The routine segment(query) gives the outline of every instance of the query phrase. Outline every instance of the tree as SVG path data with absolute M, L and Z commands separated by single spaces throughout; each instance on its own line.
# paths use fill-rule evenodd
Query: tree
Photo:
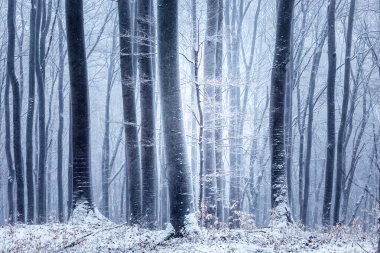
M 125 131 L 125 150 L 129 198 L 128 200 L 130 208 L 130 221 L 134 224 L 138 223 L 141 217 L 141 190 L 140 167 L 140 156 L 138 142 L 137 122 L 136 115 L 135 93 L 136 85 L 133 72 L 132 39 L 131 40 L 132 33 L 131 14 L 132 14 L 128 0 L 120 0 L 118 3 L 119 25 L 120 41 L 120 62 L 123 104 L 123 111 Z
M 94 209 L 91 193 L 90 162 L 90 133 L 88 88 L 87 69 L 87 62 L 86 58 L 84 34 L 83 13 L 83 0 L 66 0 L 66 22 L 67 44 L 69 64 L 70 81 L 71 103 L 72 116 L 71 120 L 72 136 L 71 135 L 73 162 L 73 198 L 72 209 L 74 213 L 77 208 L 85 210 L 86 214 Z
M 155 123 L 154 100 L 154 85 L 152 65 L 152 55 L 151 47 L 152 33 L 150 24 L 152 21 L 152 0 L 142 1 L 137 3 L 138 8 L 137 15 L 137 25 L 138 47 L 139 54 L 138 54 L 140 89 L 141 126 L 141 160 L 142 182 L 142 214 L 147 226 L 152 227 L 156 219 L 155 215 L 156 181 L 156 165 L 155 142 Z
M 170 208 L 170 221 L 175 231 L 172 236 L 176 237 L 180 237 L 187 233 L 186 226 L 191 220 L 189 216 L 194 210 L 193 197 L 191 189 L 190 169 L 187 162 L 185 139 L 181 101 L 179 70 L 178 45 L 178 0 L 158 0 L 158 58 L 160 78 L 160 85 L 161 107 L 163 122 L 163 132 L 168 175 L 169 196 Z
M 206 35 L 204 51 L 204 77 L 205 81 L 204 92 L 204 119 L 205 119 L 203 128 L 204 128 L 203 154 L 204 158 L 204 175 L 202 175 L 201 181 L 204 186 L 204 193 L 199 193 L 204 195 L 204 204 L 207 209 L 207 215 L 212 218 L 206 222 L 211 226 L 215 217 L 216 205 L 216 183 L 214 175 L 215 173 L 215 84 L 214 84 L 216 64 L 216 38 L 218 27 L 218 0 L 207 0 L 207 12 Z
M 343 182 L 343 177 L 345 176 L 343 162 L 343 157 L 344 153 L 343 151 L 345 139 L 346 129 L 346 125 L 348 108 L 348 104 L 350 91 L 351 57 L 351 50 L 353 30 L 354 17 L 356 0 L 351 0 L 350 4 L 350 8 L 348 20 L 347 32 L 346 45 L 345 60 L 344 79 L 344 86 L 342 107 L 341 120 L 338 133 L 337 146 L 337 165 L 336 170 L 335 193 L 335 200 L 333 221 L 335 226 L 339 223 L 341 199 Z
M 7 63 L 7 71 L 8 77 L 12 87 L 13 101 L 13 141 L 14 163 L 14 169 L 16 178 L 17 190 L 17 209 L 16 218 L 18 222 L 25 222 L 24 190 L 23 165 L 22 157 L 21 140 L 21 119 L 20 96 L 20 92 L 19 83 L 16 76 L 15 71 L 15 64 L 14 60 L 15 54 L 15 32 L 16 0 L 8 0 L 7 27 L 8 25 L 8 40 Z
M 64 103 L 63 84 L 65 55 L 64 48 L 64 29 L 61 15 L 63 10 L 60 7 L 60 15 L 58 16 L 59 38 L 59 67 L 58 88 L 59 110 L 59 121 L 57 151 L 57 166 L 58 200 L 58 214 L 59 222 L 63 223 L 64 219 L 63 194 L 63 139 L 64 117 Z
M 330 217 L 332 194 L 333 188 L 334 165 L 335 149 L 335 89 L 336 67 L 336 56 L 335 33 L 335 12 L 336 0 L 330 0 L 328 12 L 328 66 L 327 89 L 327 155 L 326 160 L 325 183 L 324 199 L 323 208 L 322 223 L 325 227 L 330 225 Z
M 290 43 L 294 0 L 281 0 L 279 3 L 279 7 L 277 16 L 276 37 L 275 52 L 274 56 L 271 80 L 270 113 L 270 127 L 271 149 L 271 203 L 275 218 L 282 220 L 286 218 L 290 223 L 292 221 L 288 204 L 286 178 L 285 160 L 286 158 L 285 153 L 284 116 L 285 110 L 284 106 L 285 98 L 286 72 L 286 66 L 289 61 Z
M 34 197 L 33 162 L 33 130 L 35 95 L 35 73 L 36 69 L 35 62 L 36 38 L 36 11 L 37 5 L 36 0 L 31 0 L 30 23 L 30 27 L 29 50 L 29 88 L 28 107 L 26 129 L 26 179 L 28 205 L 27 206 L 27 223 L 33 223 L 34 219 Z

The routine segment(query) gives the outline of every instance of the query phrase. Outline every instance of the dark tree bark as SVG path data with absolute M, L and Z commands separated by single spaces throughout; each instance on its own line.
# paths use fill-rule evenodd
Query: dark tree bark
M 8 40 L 7 63 L 7 73 L 12 87 L 13 99 L 13 141 L 14 163 L 15 172 L 17 187 L 16 193 L 17 195 L 17 204 L 16 202 L 17 209 L 16 218 L 18 222 L 25 222 L 25 215 L 24 192 L 23 164 L 21 144 L 21 119 L 19 83 L 16 76 L 15 71 L 15 63 L 14 59 L 15 55 L 15 32 L 16 0 L 8 0 L 7 27 L 8 25 Z
M 130 208 L 129 213 L 132 224 L 138 223 L 141 217 L 141 183 L 140 156 L 138 142 L 137 122 L 136 115 L 136 102 L 135 94 L 136 84 L 133 78 L 133 58 L 132 54 L 133 50 L 132 43 L 132 27 L 131 16 L 132 12 L 128 0 L 120 0 L 118 3 L 119 23 L 120 43 L 120 62 L 122 87 L 125 134 L 125 146 L 128 187 L 129 204 Z
M 44 47 L 45 41 L 43 38 L 43 32 L 45 23 L 46 7 L 46 0 L 38 0 L 37 14 L 36 29 L 36 48 L 35 58 L 36 70 L 37 82 L 38 104 L 38 126 L 39 128 L 38 157 L 37 196 L 37 223 L 46 223 L 46 169 L 45 165 L 46 159 L 46 149 L 45 114 L 45 98 L 44 75 L 44 64 L 40 59 L 44 59 L 45 45 Z
M 153 77 L 151 44 L 152 36 L 150 23 L 152 20 L 152 0 L 138 2 L 137 21 L 138 51 L 139 74 L 140 86 L 141 129 L 141 160 L 142 182 L 142 213 L 144 221 L 148 227 L 153 227 L 154 223 L 156 219 L 155 215 L 156 181 L 156 165 L 155 142 L 155 123 L 154 100 L 154 82 Z
M 330 217 L 333 188 L 334 165 L 335 151 L 335 89 L 336 67 L 336 56 L 335 33 L 335 12 L 336 0 L 330 0 L 328 12 L 328 68 L 327 91 L 327 150 L 325 178 L 325 185 L 322 222 L 322 226 L 330 226 Z
M 181 101 L 178 50 L 178 0 L 158 0 L 158 48 L 159 55 L 158 59 L 159 65 L 160 83 L 161 106 L 163 121 L 163 131 L 165 146 L 165 151 L 167 164 L 170 208 L 170 221 L 175 230 L 174 236 L 177 237 L 183 236 L 186 232 L 186 225 L 189 214 L 194 212 L 193 196 L 191 188 L 190 169 L 187 162 L 185 139 Z
M 204 77 L 205 81 L 204 92 L 204 119 L 208 121 L 204 121 L 204 139 L 203 143 L 204 161 L 204 174 L 202 175 L 201 181 L 204 186 L 204 204 L 206 209 L 206 216 L 212 218 L 206 221 L 206 225 L 213 225 L 216 212 L 216 194 L 215 165 L 215 85 L 216 49 L 215 37 L 216 37 L 218 26 L 218 0 L 207 0 L 207 13 L 206 34 L 204 52 L 205 57 L 204 66 Z M 202 217 L 203 220 L 206 217 Z
M 282 0 L 279 4 L 279 8 L 277 20 L 275 55 L 273 63 L 271 87 L 270 112 L 270 127 L 271 149 L 271 204 L 274 214 L 274 219 L 286 220 L 291 223 L 292 219 L 288 205 L 286 179 L 285 158 L 284 111 L 286 76 L 286 66 L 289 60 L 290 44 L 291 30 L 294 0 Z
M 302 208 L 303 212 L 301 214 L 301 220 L 304 225 L 307 226 L 307 221 L 308 203 L 310 188 L 310 166 L 312 145 L 313 131 L 314 106 L 314 95 L 317 75 L 318 73 L 320 61 L 322 53 L 322 50 L 327 34 L 324 30 L 322 36 L 314 52 L 313 60 L 309 84 L 309 92 L 307 101 L 308 105 L 308 110 L 307 133 L 306 151 L 305 168 L 305 183 L 304 181 Z
M 9 224 L 14 224 L 15 220 L 14 203 L 14 188 L 15 172 L 13 166 L 13 160 L 11 150 L 11 133 L 10 126 L 11 122 L 10 115 L 9 96 L 10 88 L 10 84 L 8 75 L 6 79 L 4 99 L 5 121 L 5 148 L 6 156 L 8 171 L 8 182 L 7 186 L 8 194 L 8 220 Z
M 27 223 L 32 224 L 34 221 L 34 190 L 33 169 L 34 171 L 33 162 L 33 129 L 35 96 L 35 73 L 36 69 L 35 60 L 36 40 L 36 16 L 37 4 L 36 0 L 31 0 L 30 23 L 29 54 L 29 86 L 28 109 L 27 113 L 26 134 L 26 170 L 27 178 L 26 183 L 27 189 Z
M 225 182 L 225 178 L 223 166 L 223 140 L 222 142 L 223 134 L 223 113 L 222 109 L 223 103 L 222 84 L 223 72 L 222 74 L 223 64 L 223 13 L 224 9 L 223 4 L 223 0 L 219 0 L 218 13 L 218 18 L 216 50 L 216 59 L 215 78 L 216 82 L 215 91 L 215 113 L 216 117 L 215 122 L 215 161 L 217 177 L 216 208 L 216 215 L 218 222 L 222 222 L 224 219 L 224 208 Z
M 70 79 L 72 114 L 71 124 L 72 130 L 73 166 L 73 201 L 72 205 L 73 211 L 79 206 L 89 211 L 93 211 L 94 208 L 91 193 L 90 160 L 90 127 L 89 104 L 87 70 L 87 65 L 85 49 L 83 14 L 83 0 L 66 0 L 66 22 L 67 44 L 68 51 Z
M 57 164 L 58 162 L 57 171 L 58 195 L 58 218 L 60 223 L 64 222 L 64 218 L 63 195 L 63 139 L 64 117 L 64 96 L 63 91 L 64 63 L 65 59 L 64 44 L 64 29 L 62 20 L 59 14 L 58 18 L 59 36 L 58 34 L 59 44 L 59 66 L 58 87 L 59 117 L 58 138 L 57 136 L 58 141 L 57 146 Z M 60 9 L 60 14 L 62 14 L 62 9 Z
M 345 139 L 347 115 L 348 109 L 348 104 L 350 91 L 351 57 L 351 51 L 353 28 L 355 10 L 355 6 L 356 0 L 351 0 L 350 5 L 350 9 L 348 19 L 347 34 L 346 43 L 345 62 L 344 77 L 343 100 L 342 105 L 341 120 L 338 133 L 337 146 L 337 165 L 336 170 L 335 193 L 335 197 L 334 212 L 333 221 L 336 226 L 340 221 L 340 211 L 342 190 L 343 182 L 343 178 L 345 175 L 345 169 L 343 166 L 343 159 L 344 151 L 343 153 Z

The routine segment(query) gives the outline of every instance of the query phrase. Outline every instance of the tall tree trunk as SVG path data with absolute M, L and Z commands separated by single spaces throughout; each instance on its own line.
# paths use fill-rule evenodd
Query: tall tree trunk
M 294 0 L 281 0 L 279 4 L 279 9 L 277 19 L 275 55 L 273 63 L 271 87 L 270 112 L 270 127 L 271 149 L 271 205 L 274 213 L 274 219 L 286 220 L 291 223 L 292 219 L 288 205 L 286 180 L 285 157 L 284 111 L 286 76 L 286 66 L 289 61 L 290 43 Z
M 217 177 L 216 208 L 216 216 L 219 222 L 223 221 L 224 208 L 225 182 L 225 178 L 223 166 L 223 140 L 222 142 L 223 134 L 223 95 L 222 90 L 223 72 L 222 74 L 223 66 L 223 4 L 223 0 L 219 0 L 218 13 L 218 20 L 216 50 L 216 59 L 215 78 L 216 82 L 215 91 L 215 113 L 216 117 L 215 122 L 215 161 Z
M 126 0 L 119 0 L 118 3 L 119 23 L 120 43 L 120 61 L 123 104 L 123 111 L 125 131 L 125 149 L 128 186 L 128 199 L 130 210 L 125 213 L 129 213 L 132 224 L 138 223 L 141 217 L 141 182 L 140 155 L 139 151 L 136 112 L 136 100 L 135 96 L 136 84 L 133 78 L 133 58 L 132 54 L 133 50 L 132 43 L 132 29 L 130 1 Z
M 8 195 L 8 220 L 9 224 L 14 224 L 15 220 L 14 203 L 14 188 L 15 172 L 13 166 L 13 160 L 11 150 L 11 134 L 10 125 L 11 125 L 9 100 L 10 84 L 8 75 L 6 79 L 4 99 L 5 115 L 5 148 L 6 156 L 8 171 L 8 183 L 7 187 Z
M 320 61 L 322 53 L 322 49 L 324 44 L 327 33 L 323 30 L 322 36 L 314 52 L 311 72 L 309 84 L 309 91 L 307 103 L 308 103 L 308 111 L 307 134 L 306 152 L 305 169 L 305 179 L 303 191 L 303 200 L 302 204 L 303 208 L 302 207 L 303 212 L 302 213 L 301 220 L 306 227 L 307 225 L 307 221 L 308 203 L 310 188 L 310 166 L 312 145 L 313 131 L 314 106 L 314 96 L 316 80 L 319 68 Z
M 156 220 L 155 214 L 156 214 L 155 206 L 156 192 L 156 165 L 155 142 L 155 123 L 154 100 L 154 85 L 152 65 L 151 38 L 152 40 L 151 33 L 152 34 L 150 22 L 152 21 L 152 0 L 142 1 L 137 3 L 138 8 L 137 17 L 137 35 L 139 39 L 138 48 L 139 77 L 140 81 L 140 97 L 141 119 L 141 160 L 142 182 L 142 213 L 144 221 L 148 227 L 152 228 Z
M 58 88 L 59 116 L 59 120 L 57 150 L 57 178 L 58 196 L 57 201 L 58 199 L 58 218 L 60 223 L 64 222 L 63 192 L 63 139 L 64 117 L 64 93 L 63 95 L 64 67 L 65 56 L 64 47 L 64 30 L 63 23 L 61 17 L 62 12 L 62 8 L 60 8 L 60 14 L 58 18 L 59 36 L 58 34 L 59 42 L 59 59 Z
M 216 48 L 215 37 L 217 33 L 218 19 L 218 0 L 207 0 L 207 15 L 206 34 L 204 52 L 205 57 L 204 66 L 204 79 L 205 83 L 204 90 L 204 119 L 208 121 L 204 121 L 204 139 L 203 143 L 204 161 L 204 173 L 202 176 L 201 181 L 204 185 L 204 204 L 207 209 L 206 217 L 211 217 L 206 220 L 206 225 L 213 225 L 216 212 L 216 190 L 215 169 L 215 88 L 214 81 L 215 83 L 216 56 L 215 58 Z
M 345 168 L 343 166 L 343 150 L 345 139 L 346 125 L 347 117 L 348 105 L 350 90 L 351 52 L 352 39 L 355 7 L 356 0 L 351 0 L 348 20 L 347 33 L 346 44 L 345 61 L 344 78 L 343 99 L 341 116 L 341 120 L 338 133 L 337 146 L 337 163 L 336 172 L 335 191 L 335 195 L 334 214 L 333 218 L 334 226 L 338 224 L 340 220 L 340 209 L 343 180 Z
M 31 3 L 30 20 L 30 24 L 29 59 L 29 86 L 28 109 L 27 113 L 26 134 L 26 170 L 27 176 L 26 185 L 28 190 L 27 193 L 28 206 L 27 207 L 27 223 L 32 224 L 34 221 L 34 190 L 33 169 L 34 171 L 33 162 L 33 157 L 34 153 L 33 148 L 33 128 L 35 96 L 35 73 L 36 69 L 35 60 L 36 40 L 36 16 L 37 4 L 36 0 L 32 0 Z
M 20 100 L 19 83 L 16 76 L 15 71 L 15 63 L 14 59 L 15 55 L 15 30 L 16 4 L 16 0 L 8 0 L 7 27 L 8 25 L 8 40 L 7 63 L 7 73 L 12 87 L 13 97 L 13 141 L 14 163 L 15 172 L 17 187 L 16 194 L 17 192 L 17 210 L 16 217 L 18 222 L 25 222 L 25 215 L 24 192 L 23 163 L 21 145 L 21 121 Z
M 115 68 L 116 42 L 116 30 L 117 26 L 115 24 L 112 39 L 112 46 L 109 61 L 107 80 L 106 102 L 105 109 L 105 127 L 103 140 L 102 161 L 102 207 L 104 216 L 108 218 L 110 217 L 110 208 L 109 204 L 110 200 L 109 188 L 111 172 L 110 159 L 110 105 L 111 95 L 114 77 Z
M 45 22 L 46 9 L 45 4 L 46 0 L 38 0 L 37 14 L 36 37 L 36 43 L 37 41 L 36 50 L 35 60 L 36 66 L 37 86 L 38 100 L 38 123 L 39 129 L 38 164 L 37 205 L 37 212 L 38 210 L 37 221 L 39 223 L 46 223 L 46 168 L 45 164 L 46 160 L 46 149 L 45 116 L 45 95 L 43 62 L 40 60 L 44 58 L 45 45 L 44 44 L 43 33 Z
M 90 157 L 90 131 L 89 98 L 87 72 L 87 65 L 85 49 L 83 14 L 83 0 L 66 0 L 66 27 L 69 62 L 72 114 L 72 121 L 71 125 L 72 129 L 73 166 L 73 201 L 72 206 L 74 212 L 78 207 L 84 209 L 88 212 L 94 209 L 91 193 L 91 179 L 90 174 L 91 170 Z
M 158 41 L 160 84 L 161 107 L 163 122 L 163 131 L 165 146 L 165 150 L 168 173 L 168 178 L 170 209 L 170 220 L 175 232 L 173 236 L 178 237 L 182 236 L 187 233 L 186 226 L 190 220 L 189 215 L 194 212 L 194 208 L 190 174 L 190 169 L 187 162 L 187 157 L 181 100 L 179 69 L 178 46 L 178 0 L 158 0 Z
M 330 226 L 330 217 L 333 188 L 334 165 L 335 149 L 335 89 L 336 67 L 336 56 L 335 33 L 335 12 L 336 0 L 330 0 L 328 12 L 328 68 L 327 91 L 327 154 L 326 161 L 324 201 L 323 205 L 322 226 Z

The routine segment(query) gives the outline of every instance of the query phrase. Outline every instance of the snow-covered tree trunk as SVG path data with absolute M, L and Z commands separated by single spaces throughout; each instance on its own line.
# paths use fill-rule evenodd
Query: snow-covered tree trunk
M 173 236 L 182 236 L 188 232 L 187 227 L 193 223 L 195 218 L 190 217 L 194 210 L 193 198 L 191 184 L 190 173 L 190 169 L 188 165 L 183 122 L 183 117 L 181 101 L 179 68 L 178 45 L 178 0 L 158 0 L 158 57 L 160 81 L 161 109 L 163 120 L 163 132 L 168 175 L 169 196 L 170 206 L 170 221 L 175 231 Z
M 281 0 L 279 4 L 278 17 L 277 15 L 276 41 L 272 72 L 270 104 L 270 127 L 271 149 L 271 207 L 272 205 L 274 219 L 278 220 L 291 222 L 292 220 L 288 204 L 285 161 L 286 160 L 285 153 L 284 116 L 285 110 L 284 111 L 286 76 L 286 66 L 289 61 L 290 41 L 294 0 Z
M 216 58 L 216 39 L 218 23 L 218 0 L 207 0 L 207 13 L 206 34 L 204 52 L 204 82 L 205 80 L 203 105 L 204 109 L 204 139 L 203 143 L 204 161 L 204 173 L 202 176 L 201 181 L 204 186 L 204 204 L 207 209 L 207 212 L 206 216 L 211 218 L 205 220 L 206 225 L 213 225 L 216 212 L 216 195 L 215 164 L 215 80 Z

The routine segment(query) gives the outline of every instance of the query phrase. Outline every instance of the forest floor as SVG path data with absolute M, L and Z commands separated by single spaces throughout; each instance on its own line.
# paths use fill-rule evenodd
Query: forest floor
M 6 226 L 0 228 L 0 252 L 123 252 L 162 252 L 166 253 L 179 252 L 203 252 L 207 253 L 232 252 L 321 252 L 375 252 L 377 241 L 376 232 L 368 233 L 359 232 L 361 229 L 336 228 L 329 232 L 306 232 L 296 226 L 245 230 L 201 230 L 196 234 L 185 238 L 165 240 L 169 231 L 151 231 L 135 227 L 107 222 L 95 224 L 59 224 Z

